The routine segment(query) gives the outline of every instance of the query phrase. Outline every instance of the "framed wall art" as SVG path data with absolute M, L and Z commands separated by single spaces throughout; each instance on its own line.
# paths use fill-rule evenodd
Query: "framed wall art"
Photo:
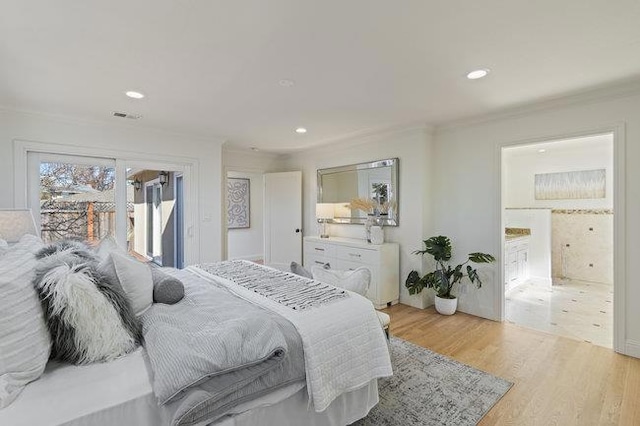
M 228 229 L 233 229 L 250 228 L 250 179 L 246 178 L 227 178 L 227 215 L 228 221 L 227 225 Z
M 535 174 L 535 200 L 541 200 L 580 199 L 590 199 L 605 198 L 606 186 L 606 169 L 598 169 L 596 170 L 590 170 L 567 172 Z

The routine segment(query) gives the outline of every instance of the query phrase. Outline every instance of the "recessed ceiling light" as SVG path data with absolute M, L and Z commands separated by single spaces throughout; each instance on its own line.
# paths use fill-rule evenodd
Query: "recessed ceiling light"
M 479 69 L 471 71 L 467 74 L 467 78 L 473 80 L 482 78 L 486 76 L 487 76 L 490 71 L 491 70 L 485 69 Z
M 540 149 L 539 148 L 538 153 L 542 153 L 546 152 L 546 149 Z
M 124 94 L 129 97 L 135 99 L 141 99 L 145 97 L 145 96 L 143 93 L 135 91 L 128 91 Z
M 283 79 L 279 81 L 279 85 L 283 87 L 291 87 L 295 85 L 295 83 L 293 80 L 287 79 Z
M 296 133 L 300 134 L 304 134 L 307 133 L 307 129 L 302 127 L 300 127 L 295 129 Z

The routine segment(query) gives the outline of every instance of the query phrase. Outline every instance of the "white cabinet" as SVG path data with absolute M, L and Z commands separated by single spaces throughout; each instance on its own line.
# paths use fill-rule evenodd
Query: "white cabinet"
M 358 267 L 365 267 L 371 271 L 371 282 L 366 297 L 372 301 L 376 308 L 381 308 L 398 302 L 399 294 L 399 246 L 395 243 L 385 243 L 381 245 L 372 245 L 363 240 L 333 237 L 324 240 L 318 237 L 304 237 L 304 266 L 310 268 L 314 265 L 322 265 L 329 264 L 332 269 L 343 270 L 352 270 Z
M 529 256 L 529 237 L 520 237 L 518 238 L 508 239 L 505 243 L 505 284 L 507 290 L 512 288 L 529 278 L 529 270 L 528 266 Z

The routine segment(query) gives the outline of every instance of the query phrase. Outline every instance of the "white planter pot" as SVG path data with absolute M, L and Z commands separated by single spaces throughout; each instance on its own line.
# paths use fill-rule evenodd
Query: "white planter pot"
M 457 298 L 450 299 L 446 298 L 441 298 L 436 295 L 435 298 L 435 307 L 437 312 L 443 315 L 452 315 L 456 312 L 457 306 Z

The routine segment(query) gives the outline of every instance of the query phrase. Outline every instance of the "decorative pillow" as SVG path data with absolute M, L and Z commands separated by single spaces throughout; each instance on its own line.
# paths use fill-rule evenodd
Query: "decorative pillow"
M 127 297 L 136 316 L 140 316 L 150 307 L 153 302 L 153 281 L 149 265 L 138 261 L 131 257 L 115 251 L 111 253 L 119 281 Z
M 95 249 L 95 253 L 99 262 L 97 268 L 100 273 L 105 276 L 113 284 L 118 286 L 123 291 L 113 260 L 111 253 L 115 252 L 127 255 L 127 251 L 120 247 L 112 236 L 108 236 L 103 238 Z
M 290 267 L 291 272 L 298 275 L 311 279 L 313 278 L 312 274 L 305 268 L 301 265 L 294 261 L 292 261 Z
M 101 263 L 109 259 L 112 252 L 118 252 L 123 254 L 127 254 L 126 250 L 119 246 L 116 241 L 112 236 L 107 236 L 101 240 L 95 250 L 96 255 Z
M 159 268 L 150 268 L 153 282 L 153 303 L 160 303 L 172 305 L 180 301 L 184 296 L 184 285 L 180 280 L 166 273 Z
M 8 406 L 28 383 L 39 378 L 43 372 L 49 357 L 51 343 L 37 294 L 31 283 L 36 262 L 35 254 L 44 245 L 38 237 L 31 235 L 25 235 L 0 258 L 0 409 Z
M 321 266 L 313 266 L 312 271 L 313 279 L 341 288 L 354 292 L 363 296 L 366 295 L 371 279 L 371 272 L 366 267 L 359 267 L 354 270 L 348 271 L 342 271 L 327 269 Z
M 140 326 L 123 292 L 103 275 L 97 271 L 97 259 L 94 253 L 82 243 L 64 241 L 45 247 L 36 255 L 37 261 L 35 271 L 34 286 L 39 293 L 40 301 L 46 317 L 52 344 L 51 357 L 76 364 L 85 364 L 95 362 L 110 361 L 134 350 L 142 340 Z

